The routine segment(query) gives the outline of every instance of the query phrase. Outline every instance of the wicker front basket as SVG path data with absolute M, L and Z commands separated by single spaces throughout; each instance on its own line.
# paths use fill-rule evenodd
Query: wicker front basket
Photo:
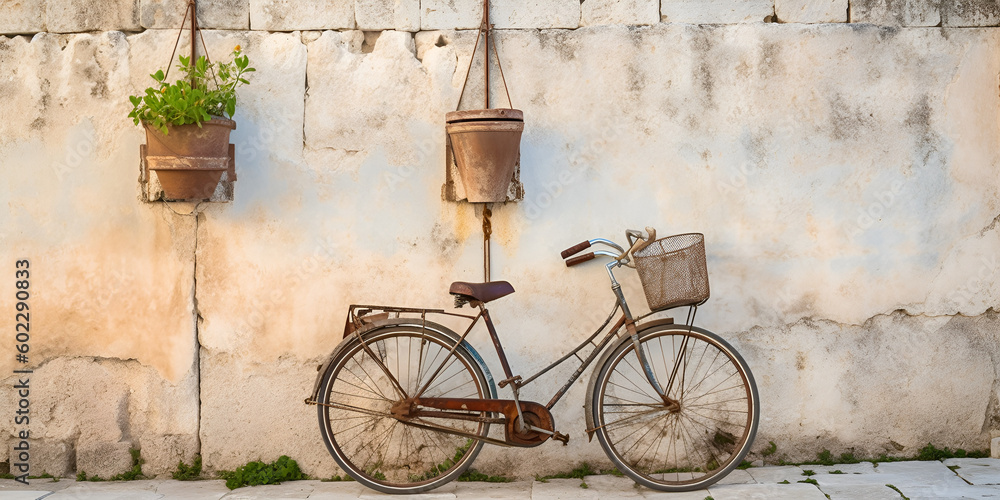
M 656 240 L 641 250 L 634 253 L 635 263 L 649 307 L 653 312 L 677 307 L 700 304 L 706 301 L 710 295 L 703 234 L 697 233 L 687 233 L 668 237 Z

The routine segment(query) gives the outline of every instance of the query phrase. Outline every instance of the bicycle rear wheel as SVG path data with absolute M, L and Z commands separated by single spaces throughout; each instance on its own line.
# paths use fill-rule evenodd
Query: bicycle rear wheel
M 396 418 L 391 412 L 392 407 L 404 398 L 402 392 L 412 397 L 444 362 L 444 366 L 421 397 L 472 398 L 490 398 L 491 394 L 487 380 L 478 360 L 461 344 L 449 358 L 448 352 L 459 338 L 447 330 L 436 331 L 403 325 L 392 325 L 363 334 L 366 348 L 356 339 L 350 339 L 335 355 L 322 379 L 318 396 L 320 429 L 327 448 L 342 469 L 353 478 L 366 486 L 385 493 L 400 494 L 420 493 L 440 486 L 456 478 L 470 466 L 484 443 L 476 439 L 430 429 L 426 426 L 442 427 L 474 436 L 487 436 L 490 424 L 476 421 L 421 417 L 406 419 Z
M 759 399 L 754 379 L 744 360 L 725 340 L 703 329 L 672 325 L 640 332 L 640 341 L 648 361 L 661 387 L 666 388 L 673 372 L 675 379 L 667 394 L 680 405 L 674 407 L 664 402 L 649 383 L 631 341 L 625 341 L 615 349 L 601 368 L 594 388 L 592 410 L 598 438 L 605 451 L 620 470 L 644 486 L 663 491 L 688 491 L 704 488 L 718 481 L 741 463 L 754 440 L 759 419 Z

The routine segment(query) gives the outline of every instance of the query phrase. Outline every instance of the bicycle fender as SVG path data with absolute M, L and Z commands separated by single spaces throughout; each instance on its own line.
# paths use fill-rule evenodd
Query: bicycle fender
M 588 384 L 587 389 L 584 406 L 588 438 L 590 442 L 596 429 L 592 408 L 593 396 L 599 374 L 599 372 L 613 352 L 614 352 L 623 344 L 631 341 L 631 336 L 625 335 L 613 343 L 611 347 L 606 349 L 596 363 Z M 660 319 L 651 321 L 637 326 L 637 333 L 641 339 L 646 332 L 665 326 L 672 326 L 678 329 L 687 330 L 687 326 L 674 323 L 673 319 Z M 692 331 L 697 331 L 701 333 L 711 333 L 704 329 L 697 327 L 692 327 Z
M 423 327 L 456 340 L 461 337 L 452 330 L 442 325 L 433 322 L 420 320 L 419 318 L 390 318 L 375 321 L 356 332 L 360 336 L 378 329 L 395 326 Z M 318 373 L 310 396 L 306 401 L 316 401 L 321 382 L 330 365 L 340 352 L 348 346 L 357 341 L 357 337 L 353 334 L 340 342 L 323 363 L 317 369 Z M 482 357 L 467 341 L 463 340 L 462 345 L 480 366 L 489 385 L 490 397 L 494 399 L 498 397 L 493 377 Z

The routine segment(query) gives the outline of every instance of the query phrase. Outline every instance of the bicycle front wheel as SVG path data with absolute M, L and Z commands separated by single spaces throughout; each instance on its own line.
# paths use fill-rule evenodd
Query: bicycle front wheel
M 456 478 L 470 466 L 484 443 L 469 436 L 487 436 L 489 424 L 480 421 L 424 417 L 397 418 L 390 410 L 407 396 L 412 396 L 431 379 L 422 397 L 466 398 L 487 398 L 491 396 L 486 377 L 477 360 L 464 345 L 459 345 L 451 356 L 447 355 L 459 337 L 432 330 L 403 325 L 392 325 L 363 334 L 364 345 L 356 339 L 349 339 L 330 364 L 321 382 L 318 403 L 321 433 L 330 453 L 345 472 L 360 483 L 384 493 L 399 494 L 420 493 L 440 486 Z M 434 430 L 444 428 L 463 435 Z M 443 368 L 434 377 L 434 372 L 443 364 Z
M 725 340 L 706 330 L 673 325 L 639 333 L 640 341 L 647 361 L 661 387 L 668 392 L 669 398 L 666 402 L 650 384 L 632 342 L 626 340 L 615 349 L 601 368 L 594 388 L 592 410 L 598 438 L 605 451 L 618 468 L 638 483 L 650 488 L 665 491 L 688 491 L 704 488 L 718 481 L 741 463 L 754 440 L 759 418 L 759 399 L 754 379 L 744 360 Z

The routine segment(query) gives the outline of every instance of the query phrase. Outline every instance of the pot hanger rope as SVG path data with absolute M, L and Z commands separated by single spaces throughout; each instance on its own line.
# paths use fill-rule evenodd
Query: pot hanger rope
M 498 66 L 505 93 L 508 101 L 508 108 L 512 108 L 512 104 L 502 68 L 502 64 L 496 48 L 496 41 L 493 35 L 493 26 L 490 22 L 489 17 L 490 7 L 489 0 L 483 0 L 483 16 L 481 24 L 477 33 L 477 37 L 469 63 L 456 109 L 460 106 L 466 87 L 473 63 L 477 54 L 480 37 L 484 39 L 485 46 L 484 57 L 484 70 L 485 104 L 484 109 L 490 109 L 489 61 L 490 44 L 490 40 L 493 39 L 493 52 L 497 61 Z
M 178 48 L 181 37 L 185 30 L 184 27 L 190 15 L 191 21 L 191 44 L 190 64 L 195 64 L 196 60 L 196 34 L 200 40 L 205 53 L 205 57 L 212 74 L 213 81 L 218 87 L 218 81 L 214 69 L 211 65 L 211 61 L 202 31 L 197 25 L 196 8 L 197 10 L 196 0 L 188 0 L 185 15 L 180 26 L 164 77 L 164 82 L 169 82 L 169 75 L 173 60 Z M 194 85 L 194 78 L 192 78 L 192 88 Z

